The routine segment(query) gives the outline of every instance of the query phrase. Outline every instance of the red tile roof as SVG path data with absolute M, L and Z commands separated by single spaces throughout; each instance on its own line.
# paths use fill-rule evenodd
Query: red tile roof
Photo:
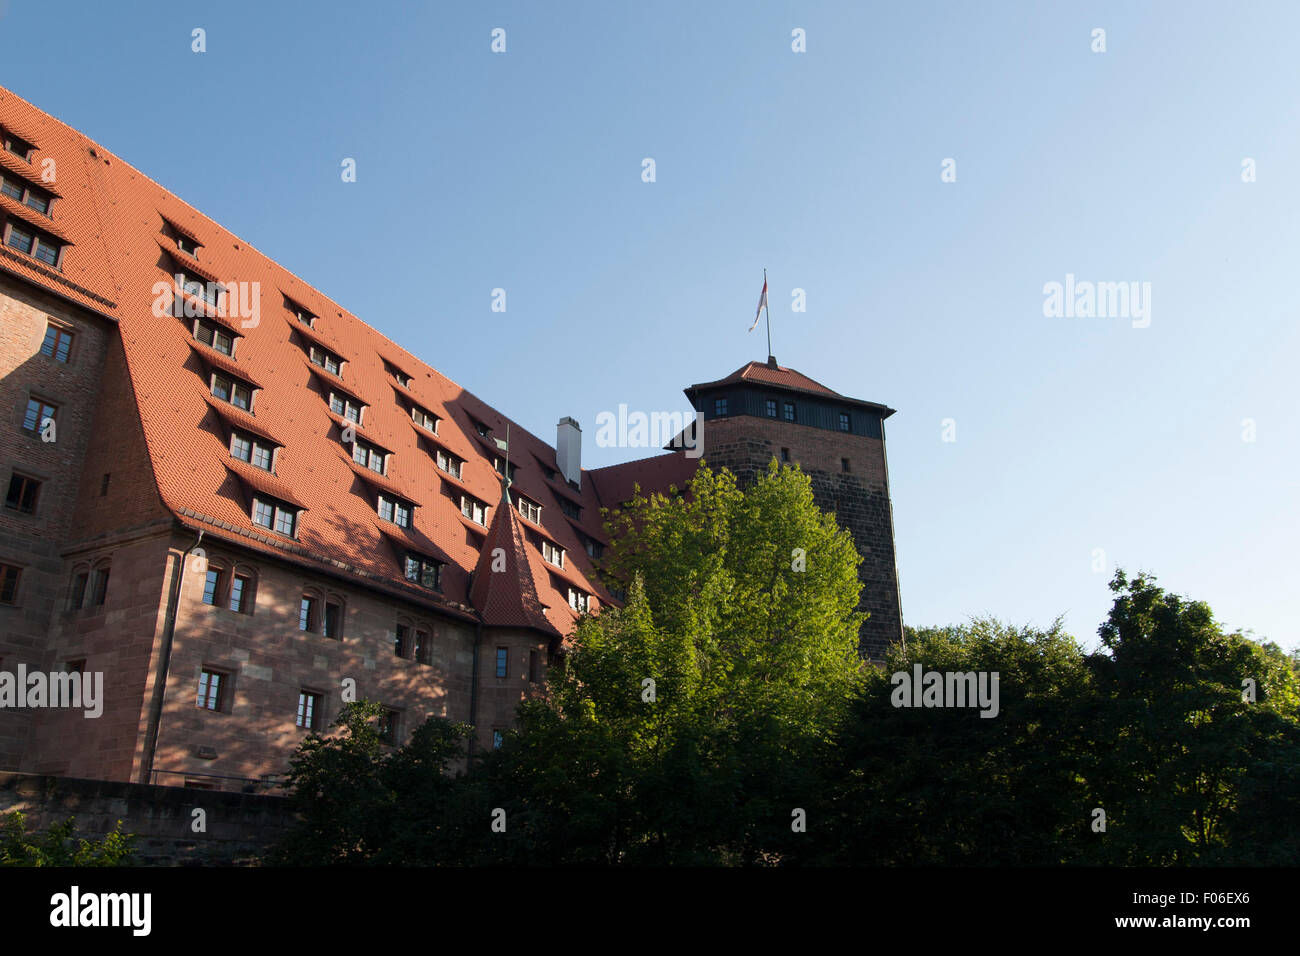
M 778 366 L 774 368 L 764 363 L 751 361 L 725 378 L 711 382 L 694 385 L 687 391 L 740 382 L 754 382 L 778 386 L 837 397 L 843 396 L 793 369 Z
M 59 198 L 48 231 L 68 239 L 60 272 L 12 249 L 0 248 L 0 268 L 117 322 L 158 491 L 179 521 L 268 554 L 352 576 L 386 592 L 465 614 L 472 605 L 484 623 L 568 634 L 577 616 L 568 604 L 568 583 L 601 597 L 583 536 L 604 540 L 600 505 L 617 504 L 634 479 L 649 488 L 688 478 L 696 464 L 675 454 L 587 473 L 580 492 L 550 482 L 543 471 L 556 463 L 554 449 L 97 144 L 0 87 L 0 123 L 36 145 L 32 164 L 4 161 L 36 183 L 45 157 L 57 160 Z M 252 283 L 260 290 L 260 315 L 223 317 L 242 337 L 232 359 L 194 342 L 191 320 L 154 315 L 155 286 L 171 286 L 173 265 L 232 287 Z M 552 569 L 525 536 L 517 516 L 501 499 L 501 484 L 491 460 L 509 427 L 515 489 L 542 506 L 540 528 L 567 552 L 564 570 Z M 339 432 L 347 423 L 329 412 L 329 388 L 338 387 L 368 404 L 356 433 L 390 452 L 388 479 L 356 471 Z M 223 421 L 281 443 L 274 476 L 231 458 Z M 293 540 L 251 522 L 249 488 L 304 505 Z M 210 396 L 205 365 L 228 369 L 261 386 L 248 413 Z M 416 505 L 409 532 L 379 520 L 369 485 L 393 486 Z M 400 552 L 413 547 L 446 564 L 439 594 L 406 581 Z M 322 343 L 345 359 L 342 380 L 306 360 L 310 341 Z M 486 530 L 461 517 L 461 490 L 492 506 Z M 436 438 L 410 422 L 405 395 L 441 420 Z M 508 574 L 476 574 L 471 594 L 471 572 L 489 562 L 494 541 L 507 549 Z M 459 481 L 438 470 L 432 453 L 435 443 L 465 461 Z M 194 265 L 163 233 L 168 227 L 189 236 L 201 247 Z M 288 309 L 286 298 L 319 316 L 309 330 Z M 567 518 L 559 506 L 562 495 L 582 505 L 581 519 Z M 399 386 L 384 362 L 412 377 L 408 387 Z M 489 426 L 489 438 L 480 439 L 475 422 Z

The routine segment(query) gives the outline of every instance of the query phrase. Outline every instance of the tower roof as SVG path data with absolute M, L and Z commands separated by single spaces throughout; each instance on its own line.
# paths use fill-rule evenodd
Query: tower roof
M 522 527 L 509 499 L 508 482 L 502 480 L 502 499 L 493 517 L 474 572 L 470 600 L 479 611 L 485 624 L 490 626 L 531 628 L 558 637 L 562 632 L 547 619 L 540 597 L 536 576 L 540 569 L 534 567 L 531 551 L 526 544 Z
M 766 363 L 751 361 L 722 379 L 693 385 L 684 390 L 686 395 L 693 399 L 698 393 L 730 385 L 753 384 L 823 397 L 850 404 L 880 410 L 884 419 L 893 414 L 895 410 L 881 404 L 848 397 L 827 387 L 796 370 L 778 365 L 774 357 L 770 357 Z

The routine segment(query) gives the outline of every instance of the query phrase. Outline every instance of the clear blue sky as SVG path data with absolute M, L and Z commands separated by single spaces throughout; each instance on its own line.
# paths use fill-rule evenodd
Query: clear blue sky
M 777 359 L 842 392 L 899 409 L 887 426 L 904 615 L 909 624 L 943 624 L 986 612 L 1017 623 L 1049 623 L 1057 614 L 1090 647 L 1109 604 L 1109 569 L 1152 570 L 1166 587 L 1209 602 L 1223 623 L 1296 647 L 1300 476 L 1298 408 L 1300 200 L 1300 7 L 1292 3 L 889 4 L 715 3 L 73 3 L 60 6 L 0 1 L 0 82 L 89 135 L 548 441 L 563 414 L 586 426 L 585 465 L 610 464 L 638 453 L 595 447 L 595 416 L 604 409 L 685 409 L 681 389 L 767 355 L 761 329 L 746 333 L 767 267 Z M 1123 318 L 1045 318 L 1043 285 L 1070 274 L 1081 280 L 1151 282 L 1151 326 L 1138 330 Z M 191 53 L 192 28 L 207 30 L 207 53 Z M 492 28 L 506 29 L 507 53 L 490 52 Z M 358 182 L 341 182 L 342 158 L 356 158 Z M 507 312 L 489 310 L 494 287 L 507 290 Z M 806 30 L 807 53 L 791 52 L 792 29 Z M 656 160 L 657 182 L 641 182 L 642 158 Z M 793 288 L 806 289 L 807 312 L 791 312 Z M 946 157 L 957 160 L 957 182 L 939 181 Z M 1091 52 L 1093 28 L 1106 29 L 1106 53 Z M 1257 182 L 1242 183 L 1242 159 L 1256 160 Z M 956 442 L 942 441 L 943 419 L 956 420 Z M 1106 573 L 1092 571 L 1094 548 L 1105 549 Z M 1242 441 L 1245 418 L 1255 420 L 1256 441 Z

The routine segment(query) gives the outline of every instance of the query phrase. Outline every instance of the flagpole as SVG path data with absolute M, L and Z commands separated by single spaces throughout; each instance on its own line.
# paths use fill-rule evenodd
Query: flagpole
M 765 307 L 767 335 L 768 353 L 769 358 L 772 358 L 772 353 L 770 329 L 770 291 L 768 288 L 766 272 L 764 268 L 764 288 L 766 292 L 764 306 Z

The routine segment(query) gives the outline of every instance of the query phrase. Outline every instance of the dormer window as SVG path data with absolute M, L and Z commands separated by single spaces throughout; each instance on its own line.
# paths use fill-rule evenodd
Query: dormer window
M 59 265 L 63 244 L 56 238 L 41 232 L 26 225 L 11 221 L 5 225 L 4 244 L 57 269 Z
M 576 520 L 581 520 L 582 507 L 564 496 L 557 496 L 559 499 L 561 510 L 567 516 Z
M 425 409 L 417 405 L 412 405 L 411 410 L 412 420 L 419 426 L 427 430 L 436 435 L 439 419 Z
M 30 162 L 31 155 L 35 150 L 34 145 L 7 131 L 0 131 L 3 135 L 3 141 L 4 149 L 26 162 Z
M 48 217 L 53 198 L 52 194 L 10 174 L 0 175 L 0 192 Z
M 360 424 L 365 406 L 345 393 L 331 391 L 329 395 L 329 406 L 332 412 L 355 423 Z
M 423 555 L 409 552 L 405 555 L 404 566 L 404 575 L 406 580 L 425 588 L 436 590 L 440 588 L 440 575 L 442 567 L 441 563 Z
M 201 247 L 196 241 L 185 235 L 178 235 L 176 238 L 177 247 L 180 251 L 197 258 L 198 251 Z
M 209 281 L 187 273 L 183 267 L 178 266 L 175 273 L 175 279 L 184 293 L 200 299 L 215 307 L 219 304 L 220 295 L 226 290 L 218 283 Z
M 403 528 L 411 528 L 411 521 L 412 507 L 409 503 L 395 497 L 385 494 L 378 495 L 377 511 L 380 517 Z
M 387 360 L 383 360 L 386 371 L 393 376 L 398 385 L 404 388 L 409 388 L 411 380 L 410 376 Z
M 593 538 L 585 537 L 585 549 L 589 556 L 597 559 L 603 556 L 604 551 L 604 547 Z
M 589 608 L 589 595 L 583 591 L 570 587 L 568 590 L 568 597 L 571 608 L 580 612 L 587 612 Z
M 504 458 L 500 456 L 494 456 L 494 468 L 499 475 L 506 476 L 506 462 Z M 513 482 L 515 477 L 517 466 L 512 463 L 509 467 L 509 480 Z
M 339 376 L 344 361 L 336 354 L 312 344 L 309 350 L 310 361 L 335 376 Z
M 455 478 L 460 479 L 463 462 L 463 460 L 439 448 L 436 457 L 438 468 Z
M 212 375 L 210 389 L 212 395 L 237 407 L 250 412 L 253 400 L 253 388 L 246 383 L 227 375 L 215 371 Z
M 461 506 L 462 514 L 470 520 L 480 525 L 486 525 L 487 506 L 480 501 L 467 495 L 461 495 Z
M 479 435 L 483 437 L 487 437 L 491 431 L 490 427 L 483 423 L 476 420 L 474 420 L 474 424 Z
M 386 453 L 374 446 L 362 440 L 355 440 L 353 444 L 353 461 L 380 474 L 385 474 Z
M 286 295 L 284 299 L 285 308 L 296 317 L 298 321 L 310 328 L 314 327 L 317 316 L 300 304 Z
M 546 561 L 560 568 L 564 568 L 564 558 L 565 554 L 564 549 L 554 544 L 548 540 L 543 539 L 541 543 L 541 549 L 543 557 Z
M 274 531 L 288 537 L 296 537 L 298 509 L 279 501 L 259 495 L 253 498 L 252 519 L 254 524 Z
M 275 446 L 249 434 L 234 429 L 231 438 L 230 451 L 231 457 L 246 462 L 266 471 L 272 471 L 275 450 Z
M 542 507 L 537 503 L 517 494 L 516 497 L 516 502 L 520 515 L 534 524 L 540 524 Z
M 235 341 L 238 337 L 215 323 L 199 320 L 194 325 L 194 338 L 198 341 L 225 355 L 233 357 Z

